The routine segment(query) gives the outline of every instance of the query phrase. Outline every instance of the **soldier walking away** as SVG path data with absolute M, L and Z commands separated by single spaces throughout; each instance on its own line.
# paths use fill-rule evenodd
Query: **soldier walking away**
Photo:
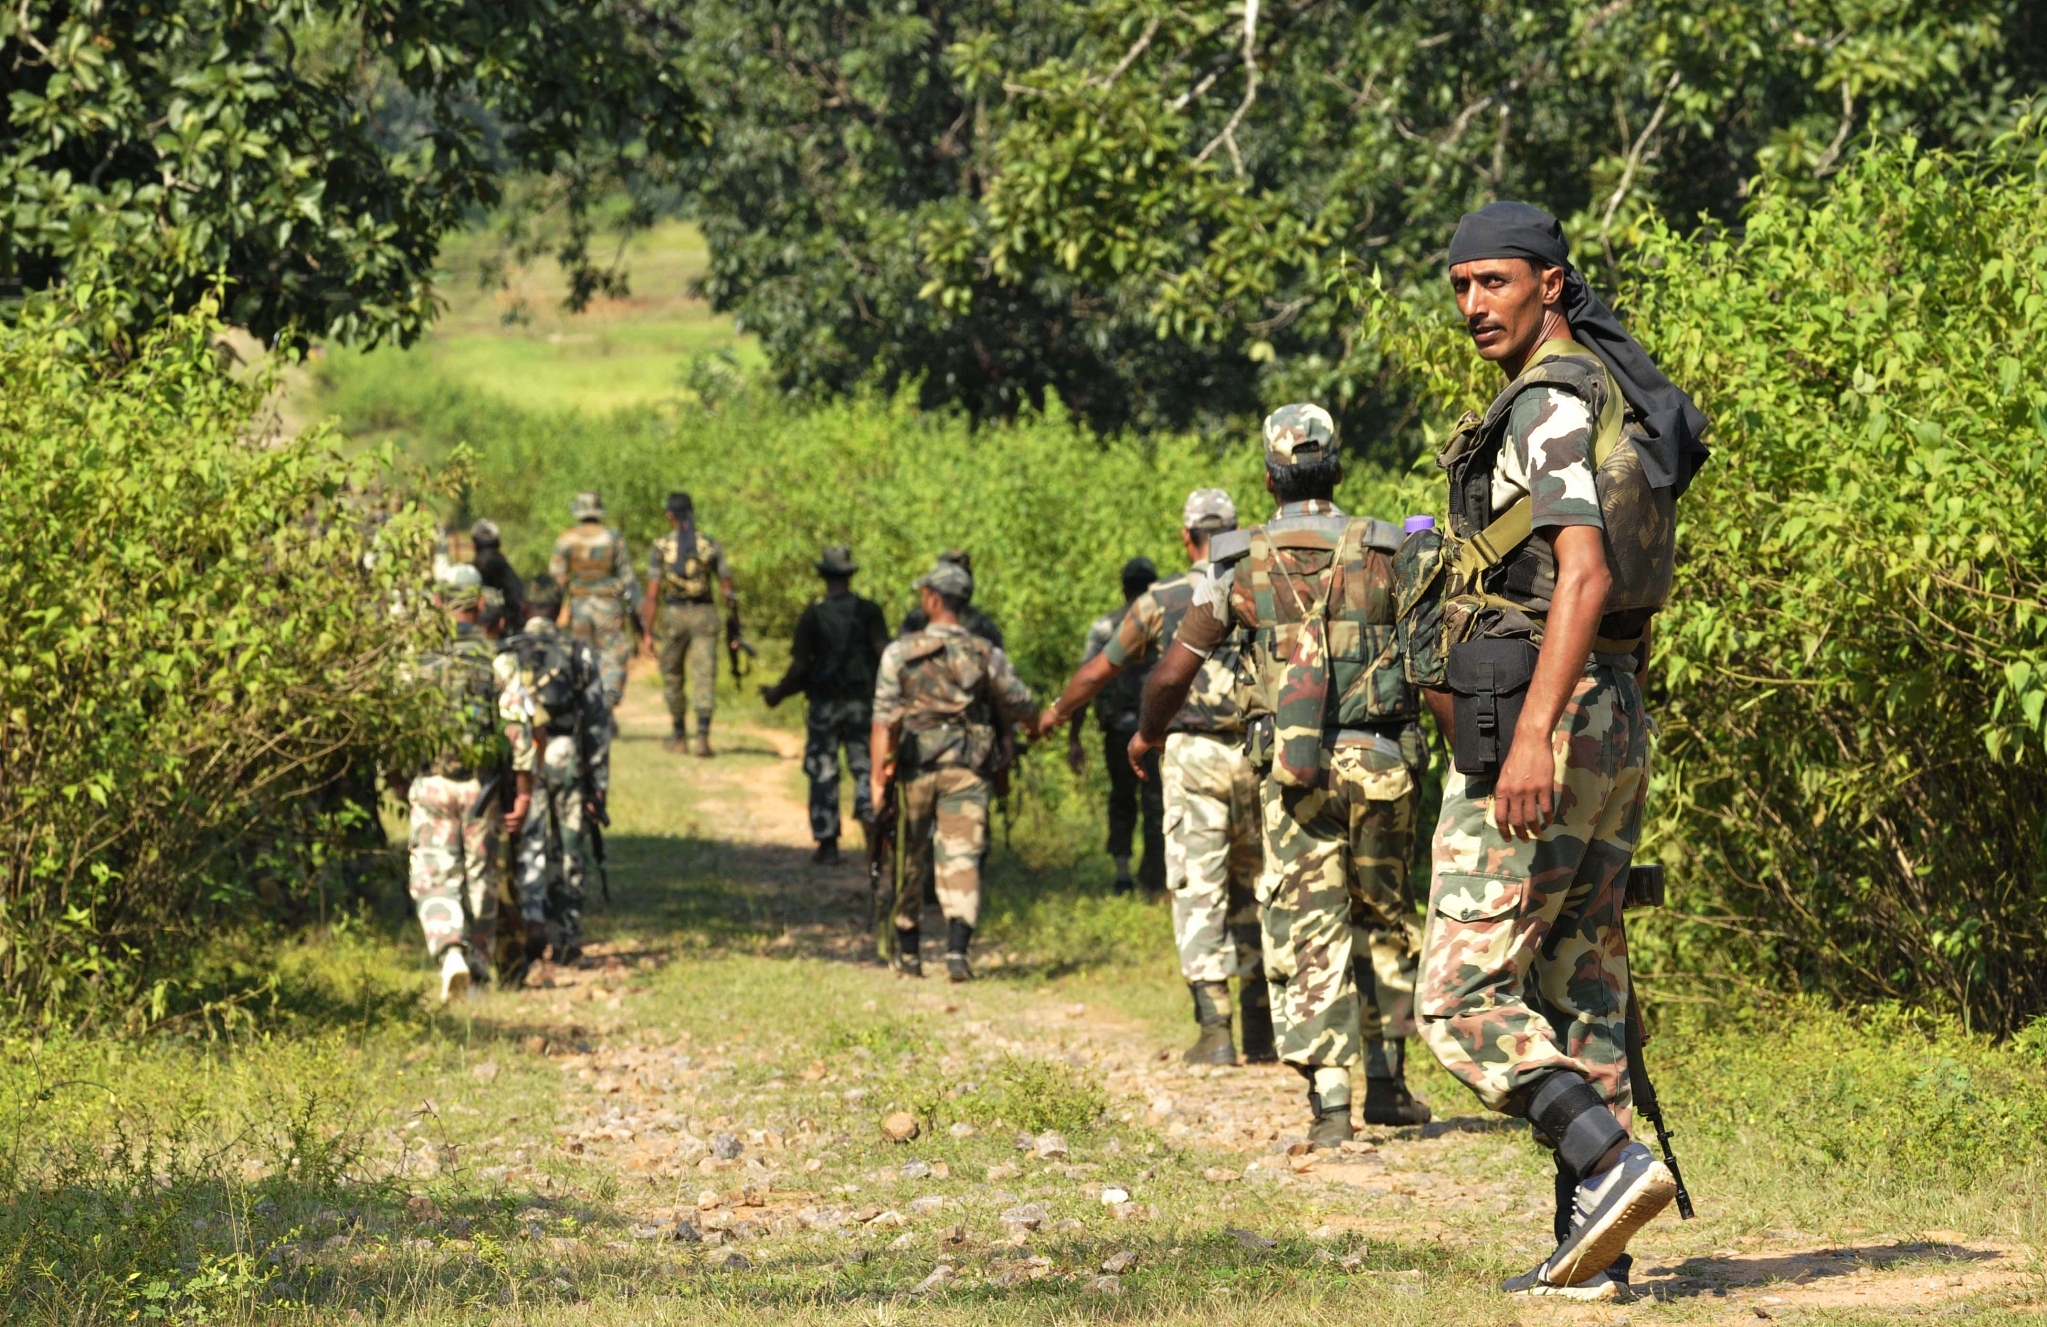
M 838 865 L 841 824 L 839 788 L 841 747 L 854 790 L 855 816 L 871 840 L 874 822 L 869 759 L 871 716 L 877 666 L 890 637 L 880 606 L 851 592 L 851 578 L 859 569 L 846 545 L 829 545 L 814 566 L 825 583 L 825 594 L 805 608 L 794 629 L 789 668 L 778 682 L 759 691 L 769 708 L 798 693 L 807 695 L 805 769 L 809 782 L 809 811 L 815 846 L 814 864 Z
M 1004 648 L 1006 644 L 1003 632 L 997 623 L 977 606 L 969 602 L 959 613 L 960 624 L 970 633 L 998 648 Z M 913 606 L 901 621 L 897 635 L 906 635 L 924 630 L 929 625 L 929 619 L 921 604 Z M 972 577 L 972 559 L 968 550 L 953 548 L 939 554 L 938 560 L 958 566 Z
M 1416 692 L 1403 677 L 1393 624 L 1391 593 L 1398 526 L 1343 514 L 1331 499 L 1342 474 L 1332 419 L 1317 405 L 1290 405 L 1269 416 L 1264 426 L 1266 483 L 1281 505 L 1272 522 L 1210 539 L 1210 575 L 1198 582 L 1171 648 L 1156 667 L 1131 757 L 1136 762 L 1164 739 L 1202 667 L 1238 631 L 1252 632 L 1254 690 L 1248 747 L 1260 772 L 1266 866 L 1259 883 L 1264 955 L 1280 1057 L 1308 1079 L 1313 1143 L 1329 1147 L 1351 1137 L 1350 1071 L 1362 1061 L 1366 1078 L 1366 1122 L 1415 1125 L 1431 1118 L 1427 1106 L 1411 1097 L 1404 1079 L 1405 1041 L 1412 1032 L 1416 940 L 1408 876 L 1423 759 Z
M 479 519 L 471 525 L 470 536 L 474 551 L 474 564 L 487 591 L 495 591 L 502 601 L 505 621 L 515 630 L 524 622 L 526 613 L 524 583 L 502 551 L 500 529 L 493 520 Z
M 472 564 L 451 564 L 436 585 L 436 599 L 453 621 L 452 640 L 419 662 L 419 676 L 442 691 L 452 718 L 448 743 L 409 778 L 394 777 L 393 790 L 410 804 L 410 892 L 431 958 L 439 964 L 443 1002 L 468 993 L 473 983 L 487 981 L 497 922 L 503 836 L 520 834 L 531 805 L 535 752 L 524 689 L 512 660 L 500 658 L 475 624 L 484 586 Z M 515 791 L 509 813 L 503 812 L 500 794 L 509 781 Z
M 1185 703 L 1170 723 L 1154 781 L 1163 796 L 1166 883 L 1172 900 L 1174 932 L 1184 978 L 1190 986 L 1199 1033 L 1184 1057 L 1189 1063 L 1230 1064 L 1237 1060 L 1231 1034 L 1229 979 L 1238 977 L 1244 1060 L 1264 1064 L 1277 1060 L 1263 960 L 1255 887 L 1263 861 L 1258 781 L 1243 747 L 1248 684 L 1241 662 L 1241 633 L 1236 633 L 1202 665 Z M 1208 549 L 1213 536 L 1237 529 L 1236 508 L 1226 491 L 1207 487 L 1191 493 L 1183 507 L 1182 538 L 1191 569 L 1152 585 L 1134 600 L 1104 649 L 1090 657 L 1039 720 L 1040 731 L 1048 731 L 1113 682 L 1149 670 L 1171 643 L 1199 584 L 1209 574 Z M 1130 768 L 1127 751 L 1111 755 L 1112 767 Z
M 562 632 L 555 623 L 562 603 L 562 591 L 551 575 L 536 576 L 530 591 L 529 614 L 520 631 L 501 642 L 500 651 L 515 658 L 530 711 L 530 721 L 538 747 L 532 811 L 515 843 L 517 897 L 524 929 L 523 963 L 531 964 L 551 950 L 555 963 L 576 964 L 582 952 L 582 916 L 589 883 L 598 870 L 597 835 L 608 820 L 609 757 L 613 730 L 598 659 L 589 645 Z
M 1506 1283 L 1507 1291 L 1617 1297 L 1626 1284 L 1628 1240 L 1678 1194 L 1671 1170 L 1628 1134 L 1636 1095 L 1626 1054 L 1632 994 L 1621 911 L 1648 784 L 1650 736 L 1640 688 L 1651 618 L 1667 599 L 1675 567 L 1675 502 L 1706 457 L 1704 415 L 1658 369 L 1572 267 L 1560 225 L 1530 204 L 1498 203 L 1464 217 L 1449 249 L 1449 280 L 1480 357 L 1499 365 L 1509 381 L 1482 417 L 1469 414 L 1438 459 L 1449 480 L 1450 538 L 1419 531 L 1403 550 L 1400 595 L 1410 666 L 1454 752 L 1433 844 L 1433 872 L 1418 998 L 1422 1032 L 1435 1055 L 1490 1108 L 1526 1118 L 1556 1154 L 1559 1247 L 1535 1269 Z
M 881 658 L 872 709 L 870 794 L 880 814 L 889 814 L 882 795 L 894 773 L 902 813 L 906 865 L 894 915 L 900 974 L 921 978 L 920 925 L 924 899 L 914 885 L 929 864 L 948 931 L 946 962 L 951 981 L 971 979 L 967 953 L 980 908 L 980 858 L 986 839 L 998 728 L 1032 719 L 1032 694 L 1016 675 L 1004 651 L 966 630 L 959 617 L 972 595 L 972 576 L 956 563 L 940 562 L 915 583 L 927 626 L 889 643 Z
M 583 491 L 573 500 L 570 511 L 576 523 L 557 537 L 548 572 L 568 594 L 568 626 L 575 639 L 589 643 L 599 659 L 608 708 L 615 716 L 622 699 L 632 647 L 629 634 L 635 588 L 628 546 L 620 531 L 604 523 L 604 508 L 598 491 Z
M 1142 659 L 1104 676 L 1093 696 L 1093 710 L 1102 731 L 1104 756 L 1110 781 L 1107 851 L 1115 868 L 1112 894 L 1131 894 L 1141 881 L 1148 899 L 1157 897 L 1166 884 L 1163 800 L 1156 756 L 1148 758 L 1142 778 L 1133 770 L 1127 757 L 1129 740 L 1136 733 L 1140 700 L 1152 660 Z M 1157 580 L 1157 567 L 1146 557 L 1128 560 L 1120 573 L 1125 604 L 1095 619 L 1084 640 L 1082 673 L 1100 657 L 1125 620 L 1133 602 Z M 1086 768 L 1082 735 L 1086 711 L 1076 705 L 1071 712 L 1067 761 L 1076 776 Z M 1135 880 L 1131 871 L 1132 843 L 1141 822 L 1144 852 Z
M 709 738 L 714 710 L 720 619 L 714 591 L 736 610 L 737 599 L 727 558 L 721 546 L 697 527 L 691 495 L 679 491 L 668 494 L 666 508 L 672 531 L 655 542 L 650 552 L 644 609 L 648 615 L 643 636 L 647 655 L 657 657 L 673 731 L 664 748 L 679 753 L 687 749 L 700 758 L 713 756 Z M 696 735 L 691 743 L 688 722 L 693 711 Z

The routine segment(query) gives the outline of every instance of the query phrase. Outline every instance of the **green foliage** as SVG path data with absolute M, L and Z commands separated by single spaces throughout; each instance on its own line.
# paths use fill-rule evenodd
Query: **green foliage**
M 123 295 L 103 312 L 117 337 L 199 302 L 226 277 L 229 319 L 266 339 L 413 340 L 437 309 L 431 280 L 439 239 L 477 207 L 497 204 L 506 171 L 527 166 L 555 172 L 546 203 L 572 218 L 563 248 L 581 298 L 615 279 L 588 262 L 584 218 L 620 177 L 635 179 L 692 135 L 692 100 L 659 50 L 665 31 L 658 19 L 598 0 L 389 0 L 264 0 L 250 5 L 119 0 L 85 6 L 29 0 L 0 20 L 1 85 L 10 111 L 0 137 L 0 175 L 9 204 L 0 215 L 0 274 L 36 289 L 111 273 Z
M 1817 202 L 1771 187 L 1750 207 L 1741 237 L 1646 227 L 1629 304 L 1632 325 L 1674 379 L 1692 390 L 1713 418 L 1715 457 L 1680 507 L 1682 566 L 1671 608 L 1659 617 L 1653 666 L 1664 733 L 1652 803 L 1654 849 L 1678 872 L 1689 923 L 1665 934 L 1665 957 L 1716 966 L 1731 955 L 1750 979 L 1862 1000 L 1899 1000 L 1949 1010 L 1984 1028 L 2010 1033 L 2047 1005 L 2047 870 L 2040 817 L 2047 802 L 2047 589 L 2047 506 L 2040 477 L 2046 432 L 2047 190 L 2031 130 L 1975 157 L 1926 153 L 1908 140 L 1866 154 Z M 1368 314 L 1450 417 L 1497 387 L 1453 318 L 1415 315 L 1380 287 L 1366 287 Z
M 702 0 L 692 7 L 691 80 L 704 96 L 709 144 L 692 202 L 713 248 L 712 299 L 759 336 L 786 387 L 843 391 L 878 370 L 887 382 L 917 381 L 924 403 L 957 402 L 979 415 L 1011 414 L 1049 388 L 1099 428 L 1205 426 L 1307 394 L 1341 410 L 1352 443 L 1412 444 L 1408 389 L 1324 286 L 1345 255 L 1368 254 L 1401 292 L 1428 295 L 1458 214 L 1497 197 L 1527 197 L 1559 212 L 1590 259 L 1625 254 L 1654 216 L 1735 218 L 1759 172 L 1806 196 L 1842 166 L 1870 128 L 1954 143 L 1982 142 L 2047 71 L 2036 7 L 2005 0 L 1614 4 L 1603 0 L 1409 0 L 1371 5 L 1247 6 L 1234 0 L 984 3 L 914 8 L 796 3 L 765 25 L 739 0 Z
M 0 340 L 0 371 L 11 385 L 0 408 L 0 518 L 17 553 L 0 564 L 0 594 L 14 608 L 0 648 L 0 863 L 0 978 L 11 999 L 34 1007 L 66 999 L 74 1016 L 136 997 L 154 962 L 262 898 L 289 912 L 367 813 L 343 782 L 382 759 L 419 754 L 440 720 L 403 677 L 400 661 L 442 629 L 415 599 L 431 526 L 411 501 L 382 495 L 390 457 L 379 452 L 344 461 L 323 430 L 285 441 L 249 431 L 271 384 L 260 376 L 239 383 L 222 371 L 212 304 L 171 320 L 116 371 L 83 352 L 86 324 L 107 308 L 102 292 L 83 288 L 69 305 L 38 301 Z

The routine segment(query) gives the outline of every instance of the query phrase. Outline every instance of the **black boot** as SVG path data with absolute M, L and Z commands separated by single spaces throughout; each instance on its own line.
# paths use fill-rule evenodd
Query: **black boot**
M 913 926 L 908 928 L 898 927 L 896 931 L 897 955 L 894 966 L 896 972 L 902 976 L 919 978 L 923 976 L 921 960 L 921 936 L 919 928 Z
M 841 860 L 837 837 L 818 840 L 812 859 L 813 864 L 822 865 L 839 865 Z
M 1363 1111 L 1365 1121 L 1370 1124 L 1396 1126 L 1422 1125 L 1432 1120 L 1432 1112 L 1427 1104 L 1414 1098 L 1404 1082 L 1404 1039 L 1387 1039 L 1373 1044 L 1367 1052 L 1366 1096 Z
M 1197 1040 L 1183 1055 L 1183 1060 L 1189 1064 L 1234 1065 L 1237 1061 L 1232 1039 L 1227 982 L 1189 982 L 1199 1032 Z
M 956 918 L 949 921 L 947 961 L 948 977 L 953 983 L 961 983 L 973 979 L 968 963 L 968 951 L 974 928 L 964 921 Z
M 1269 987 L 1261 975 L 1241 979 L 1239 995 L 1241 1030 L 1242 1058 L 1246 1064 L 1268 1064 L 1277 1062 L 1278 1058 L 1271 1015 Z

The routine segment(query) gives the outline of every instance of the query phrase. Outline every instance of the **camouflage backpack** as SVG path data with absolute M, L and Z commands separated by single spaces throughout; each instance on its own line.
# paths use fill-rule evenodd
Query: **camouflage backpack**
M 901 688 L 905 707 L 903 764 L 909 767 L 964 766 L 984 772 L 989 771 L 996 749 L 995 711 L 989 684 L 993 646 L 980 637 L 964 632 L 940 634 L 929 630 L 901 639 Z
M 714 559 L 714 550 L 709 540 L 700 532 L 696 532 L 694 546 L 686 556 L 681 551 L 679 534 L 672 531 L 658 541 L 663 567 L 662 585 L 664 597 L 671 601 L 697 602 L 711 600 L 711 569 Z
M 449 741 L 429 767 L 437 775 L 471 775 L 500 767 L 509 759 L 510 749 L 499 722 L 496 681 L 492 669 L 493 652 L 488 641 L 473 626 L 461 623 L 455 639 L 425 661 L 420 672 L 440 689 L 446 700 L 450 720 Z

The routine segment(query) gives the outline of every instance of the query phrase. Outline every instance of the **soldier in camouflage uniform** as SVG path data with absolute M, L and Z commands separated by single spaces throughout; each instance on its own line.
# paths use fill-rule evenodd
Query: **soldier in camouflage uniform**
M 1392 620 L 1392 553 L 1400 541 L 1397 527 L 1343 515 L 1329 498 L 1341 476 L 1332 420 L 1316 405 L 1296 405 L 1277 410 L 1264 424 L 1267 486 L 1282 502 L 1272 523 L 1210 540 L 1211 574 L 1198 583 L 1171 649 L 1155 670 L 1132 760 L 1162 740 L 1202 666 L 1240 630 L 1252 633 L 1253 763 L 1267 768 L 1261 785 L 1266 863 L 1259 885 L 1264 955 L 1280 1057 L 1308 1078 L 1312 1141 L 1329 1146 L 1351 1137 L 1350 1069 L 1364 1062 L 1367 1122 L 1411 1125 L 1430 1118 L 1403 1081 L 1405 1038 L 1412 1033 L 1414 923 L 1408 876 L 1422 761 L 1416 694 L 1403 678 Z
M 568 626 L 575 639 L 588 643 L 598 656 L 608 708 L 615 715 L 622 700 L 632 648 L 630 636 L 633 600 L 636 590 L 628 547 L 622 533 L 604 523 L 604 507 L 597 491 L 583 491 L 571 503 L 571 513 L 576 523 L 557 537 L 548 572 L 568 593 Z
M 1118 895 L 1133 892 L 1141 881 L 1148 899 L 1155 899 L 1166 884 L 1163 794 L 1156 756 L 1148 761 L 1142 775 L 1132 769 L 1127 757 L 1128 745 L 1137 728 L 1139 706 L 1152 659 L 1141 656 L 1102 676 L 1092 693 L 1093 710 L 1102 733 L 1104 758 L 1110 776 L 1107 849 L 1115 869 L 1111 892 Z M 1121 569 L 1124 604 L 1094 620 L 1085 638 L 1081 673 L 1090 673 L 1089 665 L 1102 656 L 1126 620 L 1132 604 L 1157 580 L 1157 567 L 1149 558 L 1135 557 Z M 1067 763 L 1077 776 L 1085 769 L 1082 735 L 1086 709 L 1078 704 L 1065 712 L 1072 714 Z M 1141 822 L 1144 852 L 1135 880 L 1131 871 L 1131 844 Z
M 1450 252 L 1452 285 L 1481 356 L 1500 364 L 1510 380 L 1483 417 L 1468 415 L 1439 459 L 1449 476 L 1451 541 L 1418 534 L 1402 555 L 1401 598 L 1411 666 L 1455 752 L 1433 845 L 1433 875 L 1418 997 L 1423 1035 L 1440 1060 L 1490 1108 L 1526 1117 L 1556 1152 L 1559 1248 L 1507 1290 L 1587 1296 L 1618 1294 L 1627 1276 L 1627 1241 L 1675 1195 L 1670 1171 L 1627 1133 L 1633 1107 L 1626 1048 L 1631 991 L 1621 909 L 1648 783 L 1649 735 L 1640 684 L 1650 618 L 1666 599 L 1675 565 L 1674 503 L 1703 457 L 1704 417 L 1667 381 L 1572 269 L 1557 221 L 1527 204 L 1499 203 L 1464 218 Z
M 714 711 L 720 620 L 714 589 L 722 593 L 726 606 L 737 604 L 730 568 L 723 546 L 698 529 L 689 493 L 670 492 L 666 505 L 672 531 L 655 542 L 650 552 L 644 610 L 649 615 L 642 635 L 648 655 L 657 655 L 673 732 L 664 747 L 677 753 L 688 747 L 697 757 L 712 757 L 709 735 Z M 693 709 L 696 723 L 694 743 L 689 742 L 688 717 Z
M 455 563 L 442 572 L 436 598 L 454 621 L 451 641 L 420 663 L 419 674 L 445 693 L 454 719 L 451 743 L 409 779 L 394 778 L 394 787 L 410 807 L 410 891 L 430 955 L 439 963 L 443 1001 L 465 994 L 474 982 L 487 980 L 495 940 L 503 835 L 519 833 L 530 810 L 535 752 L 528 716 L 529 704 L 514 664 L 499 657 L 475 624 L 484 586 L 473 565 Z M 498 791 L 508 778 L 517 789 L 510 814 L 502 814 Z
M 1192 994 L 1199 1036 L 1184 1057 L 1189 1063 L 1234 1064 L 1228 981 L 1240 977 L 1244 1059 L 1255 1064 L 1277 1060 L 1255 889 L 1263 859 L 1258 778 L 1244 749 L 1246 680 L 1239 667 L 1241 640 L 1234 637 L 1201 666 L 1185 704 L 1172 720 L 1156 770 L 1164 807 L 1165 868 L 1182 971 Z M 1052 731 L 1067 713 L 1076 713 L 1110 680 L 1148 671 L 1170 645 L 1199 585 L 1209 574 L 1208 548 L 1213 536 L 1236 528 L 1236 508 L 1226 492 L 1207 487 L 1192 492 L 1183 507 L 1182 538 L 1191 566 L 1187 572 L 1152 585 L 1132 602 L 1112 637 L 1072 678 L 1059 698 L 1039 717 L 1039 731 Z M 1127 750 L 1116 755 L 1128 766 Z
M 1006 644 L 1003 632 L 995 620 L 976 605 L 970 602 L 959 613 L 960 624 L 970 633 L 998 648 L 1005 648 Z M 897 634 L 901 636 L 924 630 L 930 621 L 922 606 L 918 604 L 908 611 L 899 625 Z M 939 555 L 938 560 L 958 566 L 972 577 L 973 572 L 971 555 L 966 549 L 947 549 Z
M 946 958 L 951 981 L 969 981 L 968 949 L 980 907 L 980 858 L 987 836 L 992 781 L 989 773 L 1001 727 L 1030 721 L 1033 699 L 1001 649 L 968 632 L 958 619 L 972 592 L 972 577 L 955 563 L 941 562 L 916 582 L 928 626 L 890 642 L 883 654 L 876 683 L 871 727 L 872 799 L 884 814 L 886 782 L 902 753 L 897 776 L 907 863 L 895 913 L 900 973 L 921 977 L 920 928 L 923 899 L 913 885 L 930 862 L 939 903 L 949 928 Z
M 541 575 L 528 588 L 529 615 L 520 632 L 501 643 L 500 651 L 516 659 L 539 751 L 533 810 L 516 842 L 518 901 L 524 928 L 524 962 L 538 961 L 551 945 L 555 962 L 572 965 L 581 957 L 582 913 L 588 884 L 597 867 L 591 825 L 605 820 L 613 726 L 597 657 L 588 644 L 562 633 L 556 624 L 563 595 L 551 576 Z
M 761 696 L 771 709 L 792 694 L 807 695 L 805 768 L 810 787 L 809 812 L 816 848 L 812 861 L 822 865 L 838 864 L 841 824 L 839 787 L 841 747 L 854 788 L 855 817 L 870 835 L 875 817 L 870 791 L 869 745 L 875 677 L 878 662 L 890 638 L 880 606 L 853 593 L 849 582 L 858 569 L 847 546 L 825 546 L 815 568 L 825 582 L 825 595 L 807 606 L 795 626 L 789 668 L 775 685 L 761 687 Z

